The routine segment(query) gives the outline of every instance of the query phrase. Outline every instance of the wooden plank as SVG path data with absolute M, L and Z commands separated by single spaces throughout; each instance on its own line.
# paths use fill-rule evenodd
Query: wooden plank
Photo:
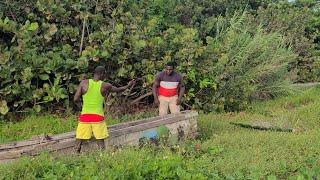
M 121 135 L 128 134 L 135 132 L 142 131 L 144 130 L 153 128 L 161 125 L 170 124 L 175 122 L 180 121 L 184 119 L 182 116 L 179 116 L 174 119 L 165 119 L 160 121 L 156 121 L 148 123 L 143 124 L 138 126 L 134 126 L 121 129 L 121 131 L 118 131 L 113 133 L 113 137 L 116 137 Z
M 123 133 L 124 134 L 128 133 L 135 132 L 135 127 L 137 131 L 140 131 L 146 129 L 151 128 L 162 125 L 169 124 L 175 122 L 181 121 L 183 120 L 187 120 L 193 117 L 195 117 L 199 114 L 193 112 L 187 111 L 191 113 L 189 114 L 184 113 L 186 112 L 179 114 L 172 114 L 169 116 L 164 117 L 166 118 L 159 119 L 155 121 L 148 121 L 143 124 L 139 124 L 125 128 L 121 129 Z M 115 134 L 116 136 L 116 133 Z
M 110 133 L 109 131 L 110 137 L 114 137 L 118 136 L 122 134 L 126 134 L 138 131 L 142 131 L 142 130 L 170 123 L 174 122 L 178 120 L 183 120 L 181 117 L 180 118 L 170 119 L 162 119 L 157 121 L 151 122 L 146 123 L 142 125 L 137 125 L 129 127 L 123 129 L 115 130 L 111 129 Z M 64 139 L 60 138 L 52 138 L 51 140 L 43 141 L 38 141 L 37 144 L 32 144 L 32 146 L 43 145 L 45 145 L 49 143 L 51 144 Z M 74 136 L 70 136 L 69 135 L 65 136 L 65 139 L 74 139 Z M 7 148 L 6 150 L 15 148 L 16 149 L 18 148 L 16 147 L 9 147 L 11 148 Z
M 75 132 L 67 132 L 69 133 L 64 133 L 49 137 L 52 139 L 47 139 L 44 137 L 39 137 L 38 139 L 34 139 L 9 143 L 7 144 L 0 144 L 0 152 L 3 150 L 13 148 L 23 147 L 33 145 L 44 143 L 50 141 L 54 141 L 58 140 L 71 138 L 75 138 Z M 176 114 L 171 114 L 161 117 L 157 116 L 157 117 L 148 118 L 138 121 L 127 122 L 125 123 L 114 125 L 108 127 L 109 131 L 113 130 L 114 129 L 119 129 L 124 128 L 130 126 L 136 126 L 141 124 L 142 123 L 148 123 L 151 121 L 159 121 L 167 119 L 174 118 L 178 116 L 184 115 L 184 116 L 189 118 L 190 117 L 197 116 L 197 113 L 194 111 L 183 111 L 182 113 L 175 115 Z
M 130 132 L 123 133 L 123 129 L 120 129 L 114 130 L 110 132 L 110 137 L 105 141 L 113 141 L 114 143 L 111 143 L 111 146 L 115 144 L 115 139 L 120 136 L 129 136 L 127 137 L 122 137 L 122 142 L 118 141 L 117 144 L 134 144 L 138 142 L 139 141 L 139 132 L 150 128 L 141 127 L 137 126 L 133 126 L 135 127 L 129 127 L 126 129 L 130 129 Z M 42 152 L 42 151 L 51 152 L 64 150 L 70 148 L 68 149 L 73 149 L 75 141 L 74 137 L 73 139 L 64 140 L 63 142 L 55 143 L 48 143 L 40 145 L 34 146 L 32 149 L 24 150 L 23 153 L 32 156 L 34 156 Z M 168 121 L 164 122 L 157 121 L 150 126 L 150 124 L 149 123 L 149 127 L 153 126 L 157 128 L 157 125 L 165 123 L 166 124 L 170 124 L 172 123 L 167 123 L 165 122 L 173 121 L 172 119 L 168 119 L 166 120 Z M 89 145 L 93 143 L 95 143 L 95 141 L 88 141 L 86 144 Z M 134 135 L 134 134 L 138 134 L 138 135 Z M 85 144 L 84 146 L 85 149 Z
M 112 126 L 117 126 L 113 128 L 124 128 L 126 127 L 138 125 L 143 123 L 147 123 L 152 121 L 156 121 L 171 118 L 176 118 L 174 117 L 183 115 L 187 118 L 194 117 L 194 116 L 198 116 L 198 113 L 195 111 L 187 110 L 189 111 L 182 111 L 181 113 L 177 114 L 170 114 L 160 117 L 162 116 L 158 116 L 144 119 L 143 120 L 133 121 L 123 123 L 111 126 L 109 127 L 112 128 L 114 127 Z
M 15 159 L 21 157 L 22 151 L 20 150 L 15 150 L 17 151 L 4 152 L 0 152 L 0 161 L 3 160 L 11 159 Z
M 108 128 L 110 136 L 106 141 L 106 145 L 110 146 L 120 144 L 137 144 L 142 133 L 146 130 L 150 130 L 162 125 L 166 125 L 171 133 L 176 134 L 177 132 L 177 127 L 181 128 L 185 131 L 187 135 L 190 134 L 190 138 L 195 135 L 197 123 L 196 118 L 198 114 L 194 111 L 188 111 L 178 114 L 173 114 L 161 117 L 149 118 L 138 121 L 133 122 L 129 122 L 111 126 Z M 40 136 L 39 139 L 23 141 L 0 145 L 0 162 L 5 162 L 10 160 L 19 158 L 26 155 L 29 156 L 35 156 L 39 154 L 44 151 L 51 153 L 59 153 L 63 152 L 68 153 L 72 152 L 75 144 L 75 132 L 69 132 L 53 136 L 49 139 Z M 88 141 L 84 147 L 84 148 L 89 150 L 96 149 L 96 147 L 92 145 L 94 141 Z

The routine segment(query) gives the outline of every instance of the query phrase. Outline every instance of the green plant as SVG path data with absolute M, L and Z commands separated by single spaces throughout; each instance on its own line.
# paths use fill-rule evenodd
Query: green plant
M 284 80 L 288 62 L 298 62 L 299 78 L 302 82 L 315 80 L 318 73 L 317 52 L 313 47 L 312 40 L 317 40 L 318 15 L 316 3 L 306 3 L 308 8 L 303 8 L 301 3 L 293 3 L 273 2 L 267 0 L 230 2 L 222 0 L 216 1 L 170 1 L 164 0 L 152 1 L 148 0 L 138 1 L 98 1 L 94 3 L 86 0 L 74 2 L 63 0 L 58 4 L 54 1 L 34 0 L 13 1 L 9 0 L 1 3 L 0 24 L 0 110 L 1 116 L 14 112 L 65 110 L 69 111 L 74 104 L 71 100 L 77 86 L 82 79 L 92 77 L 92 72 L 97 65 L 105 66 L 108 74 L 105 80 L 119 86 L 124 85 L 132 78 L 141 77 L 142 81 L 130 91 L 117 96 L 111 96 L 108 104 L 115 108 L 108 112 L 116 111 L 125 112 L 131 102 L 144 101 L 144 105 L 150 105 L 152 98 L 148 97 L 154 77 L 163 69 L 166 62 L 173 61 L 178 63 L 177 70 L 183 74 L 187 89 L 182 105 L 186 108 L 196 108 L 205 112 L 218 111 L 231 111 L 244 109 L 251 100 L 257 98 L 263 99 L 277 96 L 287 92 Z M 271 12 L 276 16 L 268 17 Z M 293 13 L 282 13 L 287 10 Z

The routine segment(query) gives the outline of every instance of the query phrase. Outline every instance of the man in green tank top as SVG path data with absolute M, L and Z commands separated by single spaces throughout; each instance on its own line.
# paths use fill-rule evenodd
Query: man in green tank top
M 82 143 L 86 140 L 90 139 L 93 133 L 95 138 L 100 149 L 105 149 L 105 144 L 104 140 L 108 137 L 107 127 L 104 118 L 104 106 L 103 108 L 104 101 L 104 97 L 110 92 L 121 92 L 133 85 L 135 82 L 134 80 L 130 81 L 127 86 L 120 87 L 116 87 L 109 83 L 103 82 L 103 80 L 106 74 L 106 70 L 103 66 L 99 66 L 95 68 L 94 75 L 93 79 L 88 79 L 82 80 L 76 91 L 74 98 L 75 102 L 80 100 L 81 96 L 83 101 L 82 111 L 80 115 L 79 120 L 78 126 L 76 132 L 76 146 L 75 148 L 76 152 L 80 153 Z

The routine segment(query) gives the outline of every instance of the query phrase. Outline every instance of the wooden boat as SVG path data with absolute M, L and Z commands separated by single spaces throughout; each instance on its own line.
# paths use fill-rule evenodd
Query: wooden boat
M 184 111 L 178 114 L 171 114 L 160 117 L 160 116 L 113 125 L 108 127 L 109 135 L 105 142 L 107 147 L 126 145 L 137 145 L 144 139 L 151 139 L 163 136 L 166 131 L 169 138 L 174 144 L 187 138 L 194 138 L 197 134 L 197 119 L 198 113 L 195 111 Z M 74 153 L 75 139 L 75 132 L 70 132 L 51 136 L 43 135 L 32 139 L 8 143 L 6 144 L 0 144 L 0 163 L 11 161 L 19 158 L 23 156 L 34 156 L 38 155 L 42 152 L 47 152 L 56 156 L 64 154 L 70 154 Z M 86 143 L 85 143 L 82 149 L 86 151 L 97 149 L 97 144 L 92 140 L 90 140 Z

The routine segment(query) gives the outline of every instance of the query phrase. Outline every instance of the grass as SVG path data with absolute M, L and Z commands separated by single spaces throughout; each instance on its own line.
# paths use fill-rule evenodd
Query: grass
M 72 179 L 209 179 L 320 179 L 320 86 L 286 97 L 264 102 L 255 102 L 247 111 L 236 113 L 229 113 L 200 115 L 198 122 L 200 139 L 191 141 L 172 147 L 163 146 L 162 148 L 146 147 L 141 149 L 129 147 L 116 151 L 97 152 L 78 156 L 71 156 L 54 159 L 45 154 L 35 158 L 25 158 L 18 161 L 0 166 L 0 172 L 4 179 L 29 179 L 42 178 L 53 179 L 57 178 Z M 242 128 L 233 125 L 229 122 L 239 122 L 250 123 L 258 120 L 268 121 L 281 126 L 289 126 L 297 130 L 291 133 L 285 132 L 264 131 Z M 6 131 L 14 134 L 17 130 L 11 125 Z M 200 152 L 194 148 L 196 144 L 200 144 Z M 6 141 L 11 136 L 7 136 L 1 141 Z M 30 123 L 26 123 L 23 127 L 27 128 Z M 20 122 L 16 126 L 22 124 L 26 122 Z M 62 121 L 69 124 L 69 121 Z
M 23 120 L 19 122 L 8 122 L 0 124 L 0 143 L 5 143 L 7 142 L 20 140 L 24 139 L 31 138 L 36 135 L 45 134 L 49 135 L 62 133 L 75 130 L 76 124 L 76 118 L 74 117 L 62 118 L 56 117 L 52 115 L 46 115 L 38 116 L 32 115 Z
M 315 161 L 316 166 L 320 166 L 320 95 L 319 97 L 320 86 L 288 97 L 284 97 L 274 100 L 261 103 L 254 103 L 246 112 L 221 114 L 203 115 L 199 122 L 202 139 L 206 139 L 205 143 L 223 147 L 225 151 L 219 156 L 213 158 L 214 168 L 223 174 L 231 174 L 238 171 L 250 173 L 255 172 L 259 175 L 265 176 L 275 174 L 279 177 L 286 178 L 292 175 L 296 175 L 302 167 L 307 165 L 310 158 Z M 230 124 L 230 122 L 241 122 L 250 123 L 258 120 L 261 120 L 274 123 L 280 126 L 289 126 L 295 129 L 294 133 L 266 131 L 262 131 L 237 127 Z

